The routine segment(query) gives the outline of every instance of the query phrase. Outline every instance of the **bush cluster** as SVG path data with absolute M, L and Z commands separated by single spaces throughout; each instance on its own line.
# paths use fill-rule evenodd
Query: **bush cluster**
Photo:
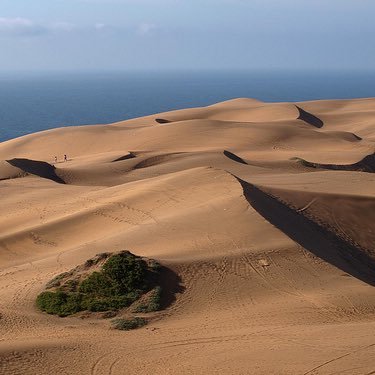
M 130 330 L 134 329 L 139 328 L 147 324 L 147 320 L 143 318 L 139 317 L 134 317 L 136 318 L 123 319 L 125 318 L 117 319 L 113 319 L 112 324 L 113 328 L 120 330 Z
M 64 283 L 59 279 L 59 287 L 54 291 L 47 291 L 40 294 L 37 298 L 36 303 L 39 309 L 50 314 L 55 314 L 61 316 L 65 316 L 86 310 L 96 312 L 116 310 L 129 306 L 143 294 L 150 290 L 154 287 L 157 276 L 157 271 L 149 267 L 143 259 L 132 254 L 126 251 L 110 256 L 103 265 L 101 270 L 93 272 L 84 279 L 80 281 L 76 280 L 69 280 Z

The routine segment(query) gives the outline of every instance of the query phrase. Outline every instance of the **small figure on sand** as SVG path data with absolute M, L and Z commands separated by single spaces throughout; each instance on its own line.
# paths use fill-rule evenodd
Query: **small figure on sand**
M 68 155 L 64 154 L 64 162 L 68 161 L 67 160 L 67 156 Z
M 55 163 L 57 163 L 58 159 L 57 160 L 57 156 L 54 157 Z

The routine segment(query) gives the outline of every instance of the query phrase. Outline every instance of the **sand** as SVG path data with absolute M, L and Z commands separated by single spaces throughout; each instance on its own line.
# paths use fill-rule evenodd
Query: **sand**
M 251 99 L 237 99 L 202 108 L 179 110 L 111 124 L 53 129 L 0 143 L 0 183 L 1 201 L 0 236 L 0 374 L 6 374 L 305 374 L 371 374 L 375 372 L 375 176 L 375 99 L 337 100 L 294 103 L 266 103 Z M 39 312 L 35 306 L 35 298 L 51 278 L 80 264 L 98 253 L 125 249 L 141 256 L 154 258 L 179 275 L 180 289 L 173 304 L 157 314 L 148 326 L 127 333 L 110 329 L 107 319 L 60 318 Z

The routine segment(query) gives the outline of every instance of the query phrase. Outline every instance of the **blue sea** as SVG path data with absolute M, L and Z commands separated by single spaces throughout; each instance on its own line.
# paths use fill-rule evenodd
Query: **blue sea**
M 24 73 L 0 74 L 0 142 L 26 134 L 50 128 L 76 125 L 108 123 L 165 111 L 190 107 L 203 106 L 238 97 L 250 97 L 269 102 L 314 100 L 319 99 L 343 99 L 375 96 L 375 72 L 264 71 L 202 71 L 198 72 L 178 71 L 174 72 L 62 73 Z

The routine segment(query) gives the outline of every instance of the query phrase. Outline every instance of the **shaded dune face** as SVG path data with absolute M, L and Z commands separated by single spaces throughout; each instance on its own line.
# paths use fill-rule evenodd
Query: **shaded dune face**
M 317 128 L 322 128 L 324 124 L 322 120 L 310 113 L 304 110 L 298 106 L 296 106 L 299 112 L 299 117 L 297 118 Z
M 239 180 L 244 190 L 244 194 L 251 206 L 271 223 L 303 247 L 325 261 L 375 287 L 375 233 L 369 231 L 375 218 L 373 208 L 375 208 L 375 199 L 368 199 L 364 202 L 352 197 L 331 197 L 291 192 L 280 191 L 276 189 L 268 191 L 254 185 Z M 337 201 L 342 205 L 346 204 L 346 209 L 333 220 L 321 207 L 313 212 L 312 207 L 321 206 L 330 208 L 333 214 L 341 210 L 335 209 Z M 296 196 L 300 195 L 299 200 L 305 202 L 299 209 L 296 205 Z M 362 216 L 362 223 L 353 223 L 352 219 L 359 221 Z M 360 214 L 364 209 L 368 211 L 365 216 Z M 350 205 L 355 205 L 357 209 L 353 211 Z M 357 229 L 353 231 L 353 225 L 357 225 Z M 287 202 L 285 196 L 289 198 Z
M 17 158 L 13 158 L 15 159 L 7 160 L 8 163 L 13 166 L 18 168 L 26 173 L 33 174 L 33 175 L 48 179 L 60 183 L 66 183 L 60 177 L 56 175 L 55 171 L 55 167 L 43 161 L 39 161 L 27 159 Z
M 375 315 L 375 158 L 375 99 L 289 103 L 267 103 L 243 97 L 205 107 L 177 110 L 111 124 L 53 129 L 0 143 L 0 301 L 0 373 L 9 374 L 141 374 L 364 374 L 373 372 Z M 162 311 L 152 313 L 148 326 L 130 332 L 109 331 L 107 319 L 69 317 L 63 319 L 37 312 L 34 300 L 48 281 L 103 252 L 116 252 L 124 249 L 140 256 L 154 259 L 171 272 L 163 279 L 163 287 L 180 284 Z M 55 163 L 54 155 L 69 155 L 68 161 Z
M 371 173 L 375 173 L 375 154 L 371 154 L 356 163 L 343 165 L 335 164 L 312 163 L 302 159 L 301 163 L 307 167 L 314 168 L 326 169 L 330 170 L 355 171 Z
M 125 155 L 115 159 L 115 160 L 111 161 L 114 162 L 121 161 L 131 159 L 136 157 L 136 154 L 132 152 L 129 152 L 129 153 Z
M 166 119 L 164 119 L 156 118 L 155 121 L 159 124 L 164 124 L 172 122 Z
M 248 164 L 244 160 L 233 153 L 229 151 L 225 150 L 224 150 L 223 154 L 230 159 L 239 163 L 244 164 Z

